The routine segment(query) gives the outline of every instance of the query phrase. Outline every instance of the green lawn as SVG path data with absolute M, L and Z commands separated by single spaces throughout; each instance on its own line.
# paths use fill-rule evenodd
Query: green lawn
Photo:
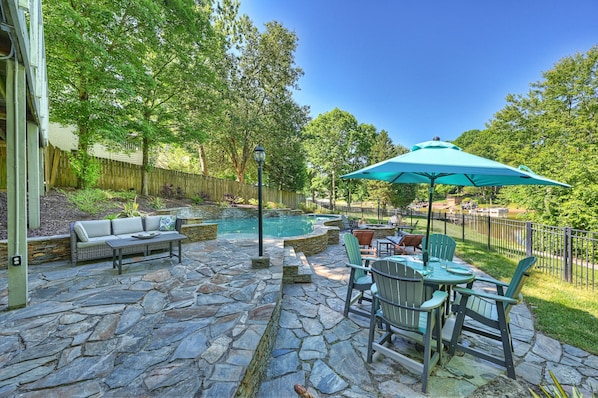
M 532 312 L 536 329 L 559 341 L 598 355 L 598 324 L 598 299 L 595 292 L 585 290 L 555 279 L 539 271 L 532 271 L 531 277 L 527 279 L 523 289 L 524 299 Z M 467 242 L 458 241 L 456 256 L 497 279 L 508 282 L 516 267 L 516 261 L 506 258 L 495 252 L 490 251 L 483 245 Z

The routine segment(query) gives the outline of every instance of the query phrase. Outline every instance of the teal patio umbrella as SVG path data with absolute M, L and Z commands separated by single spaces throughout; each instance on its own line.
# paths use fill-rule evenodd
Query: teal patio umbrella
M 409 152 L 350 173 L 341 177 L 345 179 L 367 179 L 384 181 L 392 183 L 424 183 L 430 185 L 426 238 L 430 233 L 433 191 L 436 184 L 483 187 L 488 186 L 527 185 L 552 185 L 566 187 L 571 187 L 566 184 L 537 175 L 524 166 L 516 168 L 488 159 L 464 152 L 461 148 L 451 143 L 440 141 L 437 137 L 433 140 L 416 144 Z M 423 252 L 424 262 L 427 263 L 428 239 L 426 239 L 426 246 Z

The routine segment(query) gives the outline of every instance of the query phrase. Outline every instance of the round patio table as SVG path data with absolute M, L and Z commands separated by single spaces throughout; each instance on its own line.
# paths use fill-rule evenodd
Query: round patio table
M 423 266 L 423 262 L 420 255 L 398 255 L 385 258 L 385 259 L 404 262 L 416 270 L 421 272 L 424 277 L 424 283 L 428 285 L 442 285 L 449 286 L 471 282 L 475 277 L 474 272 L 461 264 L 451 261 L 431 258 L 426 267 Z

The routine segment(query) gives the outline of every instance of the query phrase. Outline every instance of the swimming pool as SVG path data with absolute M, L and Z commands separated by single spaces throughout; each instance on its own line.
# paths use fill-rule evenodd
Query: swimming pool
M 303 215 L 301 216 L 293 216 L 267 217 L 263 218 L 263 236 L 276 238 L 287 237 L 291 237 L 308 234 L 313 232 L 315 223 L 324 219 L 329 220 L 329 217 L 324 218 L 319 216 L 309 215 Z M 206 223 L 214 223 L 218 224 L 218 236 L 231 238 L 252 237 L 256 237 L 258 232 L 258 217 L 252 218 L 229 218 L 203 221 Z

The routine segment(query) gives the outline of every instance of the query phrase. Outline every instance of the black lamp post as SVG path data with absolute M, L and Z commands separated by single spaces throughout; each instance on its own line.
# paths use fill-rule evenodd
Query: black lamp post
M 254 151 L 254 158 L 258 165 L 258 231 L 259 257 L 263 257 L 263 237 L 262 204 L 262 167 L 265 160 L 266 154 L 264 148 L 259 144 Z

